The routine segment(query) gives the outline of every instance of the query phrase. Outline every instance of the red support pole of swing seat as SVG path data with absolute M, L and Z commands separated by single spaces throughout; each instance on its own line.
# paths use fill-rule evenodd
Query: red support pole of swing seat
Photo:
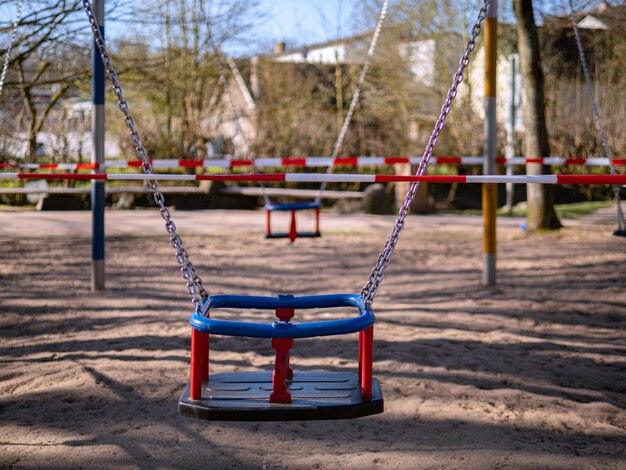
M 202 372 L 202 351 L 203 341 L 201 337 L 202 333 L 192 328 L 191 337 L 191 350 L 190 373 L 190 390 L 189 392 L 191 400 L 201 400 Z
M 289 238 L 291 243 L 293 243 L 297 237 L 296 216 L 296 212 L 293 208 L 290 212 L 291 212 L 290 228 L 289 232 L 288 237 Z
M 320 233 L 320 211 L 319 207 L 315 209 L 315 233 L 318 234 Z
M 289 308 L 278 308 L 275 313 L 276 317 L 282 321 L 288 321 L 292 319 L 295 314 L 295 309 Z M 290 357 L 289 350 L 287 350 L 286 359 L 286 378 L 290 380 L 293 378 L 293 370 L 290 366 Z M 293 345 L 293 340 L 292 342 L 291 348 Z
M 291 395 L 287 388 L 287 380 L 293 378 L 293 371 L 290 366 L 290 350 L 293 346 L 294 342 L 293 338 L 272 338 L 272 347 L 276 350 L 275 364 L 273 376 L 273 390 L 270 396 L 270 403 L 291 403 Z M 276 317 L 281 321 L 286 322 L 291 320 L 295 314 L 295 309 L 291 308 L 277 308 L 275 312 Z
M 201 343 L 201 354 L 202 374 L 201 376 L 203 381 L 208 380 L 209 374 L 209 335 L 206 333 L 200 333 Z
M 287 372 L 289 368 L 289 358 L 290 350 L 293 346 L 293 338 L 272 338 L 272 346 L 276 351 L 275 365 L 273 375 L 273 390 L 270 395 L 270 403 L 282 403 L 287 404 L 291 403 L 291 394 L 287 388 Z
M 373 356 L 373 338 L 374 328 L 373 326 L 359 333 L 359 375 L 361 387 L 361 393 L 364 400 L 372 400 L 372 378 Z
M 363 353 L 364 335 L 364 331 L 359 331 L 358 334 L 358 375 L 359 381 L 361 381 L 363 365 Z

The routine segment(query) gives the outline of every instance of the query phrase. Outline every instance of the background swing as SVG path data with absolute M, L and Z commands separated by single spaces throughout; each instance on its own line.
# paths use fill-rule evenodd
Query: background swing
M 314 238 L 321 237 L 320 224 L 320 211 L 323 194 L 327 186 L 327 182 L 323 182 L 314 201 L 308 202 L 292 202 L 282 203 L 272 202 L 264 184 L 260 185 L 264 202 L 264 208 L 266 215 L 266 239 L 280 239 L 287 238 L 293 243 L 297 237 Z M 328 164 L 327 172 L 331 174 L 339 156 L 363 87 L 385 18 L 388 6 L 388 0 L 384 0 L 368 49 L 363 66 L 359 75 L 356 86 L 351 99 L 350 105 L 343 122 L 342 127 L 335 142 Z M 272 212 L 289 212 L 289 227 L 287 232 L 277 232 L 272 230 L 271 216 Z M 299 231 L 297 225 L 297 213 L 302 211 L 313 211 L 314 217 L 314 231 Z
M 321 236 L 320 229 L 320 208 L 321 204 L 317 201 L 313 202 L 283 203 L 272 203 L 270 196 L 264 183 L 261 182 L 259 186 L 261 190 L 261 195 L 264 201 L 264 207 L 266 215 L 266 224 L 265 239 L 289 238 L 292 243 L 298 237 L 305 237 L 312 238 Z M 229 91 L 228 82 L 222 61 L 222 52 L 215 46 L 214 51 L 216 58 L 216 63 L 219 75 L 219 81 L 222 85 L 230 103 L 231 111 L 235 125 L 238 130 L 240 135 L 245 136 L 241 131 L 240 118 L 240 114 L 236 108 L 234 101 Z M 276 232 L 271 230 L 271 213 L 275 211 L 290 211 L 290 217 L 289 228 L 287 232 Z M 298 231 L 296 221 L 296 211 L 303 210 L 314 210 L 314 231 Z M 236 81 L 242 80 L 236 65 L 232 60 L 228 59 L 228 65 Z M 251 172 L 255 172 L 255 159 L 252 158 Z M 231 189 L 242 189 L 240 188 L 228 188 Z
M 265 238 L 270 239 L 289 238 L 292 243 L 298 237 L 313 238 L 321 236 L 320 227 L 320 210 L 321 204 L 318 200 L 311 202 L 273 203 L 265 185 L 261 181 L 260 186 L 261 192 L 264 202 L 264 208 L 266 215 L 266 223 Z M 235 125 L 241 132 L 240 119 L 240 115 L 229 92 L 228 82 L 224 70 L 224 66 L 221 59 L 222 55 L 221 51 L 215 46 L 216 63 L 219 75 L 219 82 L 222 84 L 227 95 L 229 95 L 228 100 L 231 105 L 231 111 L 234 118 Z M 290 212 L 290 217 L 289 228 L 287 232 L 276 232 L 271 230 L 271 213 L 275 211 L 286 211 Z M 297 231 L 296 212 L 303 210 L 314 210 L 314 231 Z M 228 64 L 236 80 L 241 79 L 236 65 L 233 61 L 228 60 Z M 255 171 L 255 159 L 252 159 L 251 171 Z M 243 131 L 239 135 L 244 136 Z
M 179 412 L 184 415 L 213 420 L 285 420 L 353 418 L 382 412 L 384 404 L 379 384 L 372 376 L 374 314 L 372 304 L 390 261 L 420 182 L 412 183 L 390 234 L 360 294 L 342 294 L 296 297 L 286 294 L 274 297 L 215 295 L 209 296 L 196 272 L 168 210 L 156 179 L 148 182 L 154 191 L 154 198 L 163 219 L 195 309 L 190 320 L 192 328 L 190 382 L 179 402 Z M 295 338 L 359 333 L 358 374 L 319 372 L 300 373 L 292 370 L 288 355 Z M 209 334 L 263 338 L 271 338 L 276 357 L 273 373 L 234 373 L 209 375 L 208 365 L 209 349 Z M 454 99 L 485 19 L 491 0 L 484 1 L 442 108 L 415 175 L 423 177 Z M 108 53 L 89 0 L 82 1 L 107 74 L 113 83 L 113 88 L 144 172 L 150 176 L 152 168 Z M 274 310 L 278 320 L 269 324 L 237 322 L 210 318 L 211 311 L 218 308 Z M 291 323 L 297 309 L 330 309 L 338 307 L 352 307 L 360 313 L 354 317 L 319 322 Z M 379 20 L 378 32 L 388 4 L 385 0 Z M 349 118 L 345 120 L 342 131 L 346 131 Z M 338 142 L 346 135 L 342 132 Z

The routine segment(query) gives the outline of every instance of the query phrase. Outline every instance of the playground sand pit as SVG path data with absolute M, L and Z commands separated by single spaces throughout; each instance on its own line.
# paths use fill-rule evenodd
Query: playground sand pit
M 244 422 L 208 422 L 177 416 L 177 402 L 188 378 L 190 306 L 166 236 L 154 211 L 109 213 L 107 248 L 107 291 L 97 295 L 90 292 L 89 214 L 0 213 L 0 378 L 0 468 L 243 468 L 247 469 L 376 468 L 626 468 L 626 270 L 626 239 L 610 236 L 611 228 L 589 218 L 555 234 L 525 235 L 511 222 L 499 226 L 498 286 L 481 288 L 482 247 L 480 217 L 410 218 L 375 304 L 377 317 L 374 351 L 374 374 L 381 381 L 385 402 L 384 414 L 346 421 Z M 181 223 L 184 239 L 209 292 L 267 295 L 359 292 L 391 227 L 392 217 L 343 216 L 340 229 L 331 223 L 321 239 L 264 241 L 262 213 L 238 214 L 257 229 L 229 223 L 229 213 L 202 213 L 180 216 L 197 219 L 197 225 Z M 296 370 L 355 371 L 357 335 L 348 335 L 295 341 L 292 363 Z M 274 357 L 269 340 L 223 337 L 211 337 L 210 372 L 271 370 Z M 126 233 L 144 219 L 149 220 L 141 237 Z M 311 311 L 295 317 L 307 321 L 317 318 Z M 243 318 L 230 311 L 223 318 Z

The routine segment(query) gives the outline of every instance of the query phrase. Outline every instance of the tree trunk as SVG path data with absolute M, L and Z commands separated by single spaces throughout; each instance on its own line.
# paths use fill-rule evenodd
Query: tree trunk
M 37 133 L 31 130 L 29 134 L 28 143 L 28 148 L 27 163 L 35 163 L 37 160 Z
M 525 130 L 523 144 L 525 159 L 536 159 L 549 156 L 550 152 L 545 114 L 544 83 L 544 78 L 541 66 L 540 51 L 537 29 L 535 24 L 532 0 L 514 0 L 514 6 L 517 23 L 518 43 L 523 83 L 523 117 Z M 527 217 L 527 230 L 534 231 L 540 229 L 558 229 L 562 226 L 554 210 L 554 198 L 553 187 L 548 185 L 527 184 L 527 193 L 528 208 Z M 528 163 L 526 167 L 528 175 L 536 175 L 550 172 L 549 168 L 539 163 Z

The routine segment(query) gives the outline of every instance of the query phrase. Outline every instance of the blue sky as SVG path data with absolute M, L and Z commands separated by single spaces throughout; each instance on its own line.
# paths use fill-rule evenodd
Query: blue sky
M 349 33 L 354 26 L 352 22 L 353 12 L 358 2 L 357 0 L 303 0 L 299 1 L 287 0 L 261 0 L 261 8 L 268 16 L 268 20 L 260 28 L 260 32 L 268 37 L 290 39 L 295 38 L 309 42 L 329 40 L 336 37 L 338 28 Z
M 338 35 L 345 36 L 364 29 L 368 29 L 366 25 L 361 24 L 363 15 L 355 15 L 363 3 L 361 0 L 260 0 L 260 8 L 265 16 L 264 20 L 252 34 L 253 40 L 261 47 L 268 47 L 278 41 L 285 41 L 290 46 L 294 46 L 319 42 L 336 39 Z
M 284 41 L 291 47 L 326 41 L 372 29 L 374 25 L 375 13 L 371 11 L 366 15 L 363 10 L 366 4 L 374 8 L 376 3 L 381 4 L 383 0 L 258 0 L 260 15 L 257 19 L 256 26 L 249 31 L 243 41 L 226 45 L 224 50 L 231 55 L 248 55 L 271 50 L 275 42 Z M 133 31 L 128 37 L 130 20 L 127 15 L 127 20 L 108 24 L 108 31 L 112 39 L 123 36 L 131 39 L 137 32 Z M 5 25 L 14 18 L 17 0 L 9 0 L 0 4 L 0 25 Z M 502 2 L 500 14 L 501 19 L 510 20 L 510 2 Z M 536 5 L 554 11 L 554 5 L 563 0 L 544 0 Z M 576 0 L 577 7 L 594 7 L 598 0 Z M 127 0 L 126 4 L 130 6 L 126 13 L 142 3 L 135 0 Z M 0 43 L 4 44 L 8 39 L 8 34 L 0 35 Z M 27 2 L 24 9 L 28 9 Z
M 290 47 L 336 39 L 338 35 L 343 36 L 369 29 L 371 25 L 363 24 L 363 17 L 362 10 L 363 0 L 259 0 L 259 7 L 262 17 L 255 28 L 246 35 L 249 42 L 249 51 L 244 51 L 242 46 L 231 45 L 230 49 L 241 53 L 250 52 L 257 52 L 261 49 L 271 48 L 276 41 L 286 41 Z M 129 20 L 117 22 L 109 22 L 107 28 L 111 37 L 127 36 Z M 15 7 L 17 0 L 0 4 L 0 25 L 15 17 Z M 6 38 L 0 36 L 0 44 Z M 133 1 L 128 3 L 133 6 Z

